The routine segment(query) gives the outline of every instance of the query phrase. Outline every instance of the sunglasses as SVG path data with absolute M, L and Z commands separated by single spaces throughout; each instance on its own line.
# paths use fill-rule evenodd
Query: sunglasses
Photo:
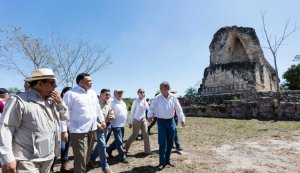
M 52 85 L 53 87 L 57 87 L 56 82 L 54 81 L 46 81 L 43 83 L 48 83 Z
M 141 93 L 141 94 L 146 92 L 143 91 L 138 92 Z

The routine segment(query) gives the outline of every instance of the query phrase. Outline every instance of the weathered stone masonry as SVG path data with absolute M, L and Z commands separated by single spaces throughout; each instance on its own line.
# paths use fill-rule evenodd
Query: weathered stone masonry
M 276 105 L 276 92 L 269 92 L 247 93 L 234 93 L 221 94 L 206 96 L 201 96 L 186 98 L 179 98 L 182 105 L 184 111 L 187 116 L 214 117 L 233 118 L 248 119 L 252 118 L 261 119 L 267 119 L 290 120 L 300 120 L 300 91 L 292 91 L 286 90 L 281 92 L 281 101 L 280 106 Z M 252 96 L 248 94 L 253 94 Z
M 258 39 L 253 28 L 249 28 L 233 26 L 234 27 L 225 27 L 216 32 L 209 47 L 210 51 L 210 65 L 205 69 L 202 84 L 199 89 L 199 95 L 207 95 L 225 93 L 230 93 L 241 92 L 247 90 L 252 90 L 260 92 L 263 91 L 275 91 L 276 89 L 275 76 L 275 71 L 265 58 Z
M 198 93 L 197 97 L 179 98 L 186 116 L 222 117 L 235 118 L 279 119 L 282 120 L 300 120 L 300 91 L 281 91 L 281 102 L 279 106 L 276 100 L 276 94 L 275 71 L 265 58 L 258 39 L 253 28 L 249 28 L 233 26 L 234 27 L 224 27 L 216 32 L 209 47 L 210 51 L 210 65 L 204 71 L 204 75 Z

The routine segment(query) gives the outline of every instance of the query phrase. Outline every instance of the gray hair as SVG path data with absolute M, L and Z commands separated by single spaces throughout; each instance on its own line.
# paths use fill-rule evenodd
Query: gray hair
M 162 81 L 160 85 L 164 85 L 167 86 L 168 89 L 170 89 L 170 85 L 167 81 L 163 81 L 163 83 Z

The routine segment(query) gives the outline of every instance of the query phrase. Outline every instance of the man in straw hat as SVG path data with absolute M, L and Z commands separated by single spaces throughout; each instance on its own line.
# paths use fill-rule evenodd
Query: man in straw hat
M 10 98 L 6 104 L 0 123 L 0 157 L 3 173 L 26 172 L 33 172 L 31 173 L 41 172 L 45 173 L 49 172 L 55 155 L 59 155 L 60 150 L 59 149 L 60 144 L 59 137 L 59 123 L 61 119 L 67 119 L 67 109 L 58 93 L 54 90 L 56 87 L 56 80 L 53 71 L 50 69 L 42 68 L 44 69 L 38 69 L 32 72 L 32 76 L 26 79 L 30 85 L 30 90 Z
M 150 106 L 148 113 L 149 121 L 152 121 L 154 115 L 157 117 L 158 131 L 159 154 L 159 162 L 158 169 L 161 170 L 167 165 L 174 167 L 174 165 L 171 161 L 170 158 L 174 140 L 176 124 L 175 123 L 174 116 L 175 110 L 183 127 L 185 124 L 185 117 L 180 104 L 178 100 L 174 94 L 169 93 L 170 87 L 168 81 L 163 81 L 160 85 L 160 89 L 161 93 L 153 100 Z

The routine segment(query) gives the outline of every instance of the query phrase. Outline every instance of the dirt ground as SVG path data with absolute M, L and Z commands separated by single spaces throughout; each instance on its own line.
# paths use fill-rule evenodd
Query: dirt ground
M 230 173 L 234 172 L 243 173 L 275 173 L 279 172 L 296 173 L 300 173 L 300 122 L 295 122 L 291 121 L 287 122 L 281 121 L 276 122 L 272 121 L 244 120 L 205 118 L 187 118 L 187 126 L 184 128 L 179 128 L 179 137 L 184 150 L 179 152 L 174 149 L 171 157 L 176 166 L 174 167 L 167 167 L 159 172 L 187 172 L 204 173 L 215 172 Z M 115 172 L 157 172 L 158 159 L 157 128 L 151 129 L 151 148 L 154 154 L 147 156 L 143 156 L 143 141 L 139 140 L 134 142 L 128 155 L 129 164 L 118 163 L 117 159 L 109 159 L 110 168 Z M 126 128 L 125 133 L 125 140 L 130 136 L 131 129 Z M 89 173 L 93 173 L 102 172 L 100 168 L 96 168 L 89 171 Z M 58 172 L 60 164 L 56 164 L 54 169 Z M 73 167 L 72 158 L 69 166 Z M 110 143 L 114 140 L 111 138 L 109 142 Z M 114 151 L 113 155 L 118 154 Z

